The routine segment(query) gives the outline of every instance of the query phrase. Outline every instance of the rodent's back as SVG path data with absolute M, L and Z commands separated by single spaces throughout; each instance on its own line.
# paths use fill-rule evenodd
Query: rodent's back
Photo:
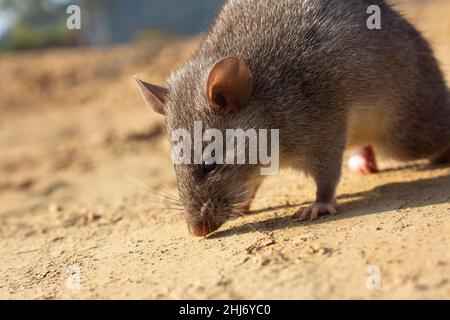
M 303 87 L 299 79 L 311 81 L 313 76 L 327 78 L 336 81 L 351 77 L 354 83 L 370 76 L 375 81 L 384 74 L 393 74 L 391 67 L 398 69 L 410 66 L 415 69 L 420 68 L 419 59 L 423 59 L 425 55 L 431 55 L 431 50 L 418 32 L 383 0 L 294 0 L 272 1 L 248 0 L 230 0 L 226 4 L 205 40 L 199 52 L 200 59 L 209 59 L 213 61 L 225 56 L 236 56 L 246 61 L 250 66 L 256 79 L 254 84 L 268 89 L 274 81 L 281 82 L 291 86 Z M 381 9 L 382 30 L 368 30 L 367 25 L 367 8 L 372 5 L 378 5 Z
M 282 85 L 287 88 L 307 90 L 310 85 L 318 86 L 333 81 L 333 89 L 336 91 L 350 71 L 352 78 L 358 77 L 358 73 L 367 71 L 368 64 L 375 63 L 372 50 L 378 50 L 386 44 L 374 43 L 377 39 L 370 40 L 370 34 L 366 26 L 367 16 L 366 11 L 371 4 L 378 4 L 384 8 L 384 1 L 338 0 L 293 0 L 273 1 L 245 0 L 231 0 L 225 6 L 199 52 L 200 59 L 217 59 L 224 56 L 237 56 L 249 64 L 255 78 L 255 96 L 270 95 L 271 88 L 278 88 Z M 315 92 L 321 88 L 313 87 Z M 329 80 L 323 83 L 323 78 Z

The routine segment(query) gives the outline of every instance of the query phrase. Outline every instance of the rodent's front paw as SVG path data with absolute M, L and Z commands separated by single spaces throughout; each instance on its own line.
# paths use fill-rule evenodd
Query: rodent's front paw
M 335 203 L 320 203 L 316 202 L 310 206 L 301 208 L 294 214 L 293 219 L 299 219 L 300 221 L 311 220 L 311 221 L 317 219 L 319 215 L 324 214 L 330 214 L 334 215 L 337 214 L 336 205 Z

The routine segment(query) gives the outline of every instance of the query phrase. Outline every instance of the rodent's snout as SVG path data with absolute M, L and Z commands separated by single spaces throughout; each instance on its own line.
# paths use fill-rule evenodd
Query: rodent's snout
M 222 212 L 222 211 L 218 201 L 213 201 L 209 199 L 203 202 L 199 208 L 190 208 L 186 210 L 186 219 L 189 231 L 193 236 L 204 237 L 213 232 L 217 230 L 222 225 L 225 220 L 219 218 L 221 215 L 217 213 Z
M 189 231 L 193 236 L 202 237 L 206 236 L 211 233 L 217 230 L 220 226 L 220 225 L 211 219 L 207 218 L 202 218 L 204 219 L 193 221 L 189 221 L 187 222 Z

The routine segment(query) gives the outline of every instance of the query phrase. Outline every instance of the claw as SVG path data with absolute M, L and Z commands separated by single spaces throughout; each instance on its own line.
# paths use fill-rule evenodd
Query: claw
M 337 214 L 337 211 L 334 203 L 314 203 L 314 204 L 308 207 L 301 208 L 294 214 L 293 218 L 302 221 L 308 220 L 312 221 L 316 219 L 321 215 L 326 214 L 330 214 L 334 215 Z

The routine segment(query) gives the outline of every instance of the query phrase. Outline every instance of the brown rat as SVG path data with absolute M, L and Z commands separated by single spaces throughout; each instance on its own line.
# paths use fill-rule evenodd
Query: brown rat
M 335 190 L 340 178 L 344 147 L 361 147 L 355 169 L 364 173 L 376 172 L 376 166 L 372 149 L 385 156 L 404 161 L 427 158 L 437 162 L 448 160 L 450 140 L 450 97 L 441 71 L 429 45 L 414 27 L 382 0 L 286 0 L 280 1 L 232 0 L 227 2 L 213 26 L 192 58 L 168 78 L 166 89 L 137 80 L 148 106 L 165 116 L 169 132 L 179 128 L 185 128 L 192 132 L 194 121 L 202 121 L 205 128 L 214 128 L 224 131 L 229 128 L 251 128 L 280 129 L 280 166 L 298 169 L 310 175 L 316 181 L 317 191 L 316 202 L 309 207 L 300 209 L 295 216 L 301 219 L 315 219 L 321 213 L 335 213 Z M 204 236 L 218 229 L 225 221 L 242 213 L 242 206 L 248 205 L 264 177 L 259 174 L 259 165 L 223 165 L 205 163 L 175 166 L 180 197 L 185 209 L 187 222 L 191 233 L 198 236 Z M 368 18 L 367 7 L 377 4 L 381 10 L 381 30 L 368 30 L 366 22 Z

